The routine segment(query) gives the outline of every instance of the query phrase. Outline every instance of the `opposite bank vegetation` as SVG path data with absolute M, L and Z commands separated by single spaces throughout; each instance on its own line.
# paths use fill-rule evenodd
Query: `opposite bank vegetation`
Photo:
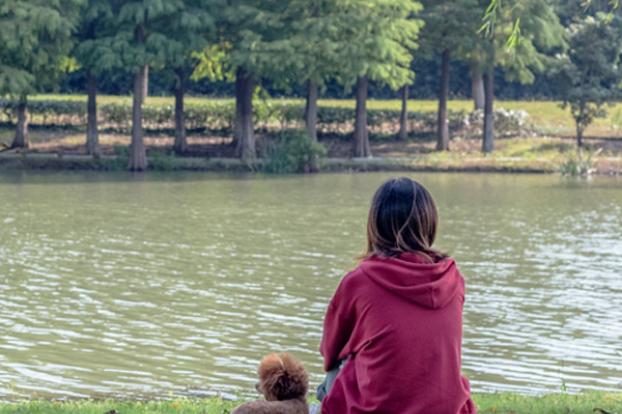
M 92 401 L 88 400 L 60 402 L 54 401 L 35 401 L 8 403 L 0 403 L 0 414 L 227 414 L 240 402 L 223 400 L 218 398 L 208 398 L 206 399 L 183 399 L 160 401 L 118 401 L 112 400 Z M 542 396 L 529 396 L 506 393 L 484 394 L 476 394 L 474 398 L 480 414 L 618 414 L 622 414 L 622 393 L 590 392 L 576 395 L 566 394 L 550 394 Z
M 309 140 L 301 123 L 303 108 L 300 102 L 288 100 L 268 100 L 256 106 L 256 119 L 262 139 L 260 157 L 244 161 L 231 155 L 198 154 L 190 152 L 180 155 L 166 147 L 150 147 L 149 152 L 149 169 L 157 171 L 258 171 L 272 173 L 297 173 L 321 171 L 436 171 L 560 173 L 568 175 L 586 175 L 592 172 L 604 174 L 621 174 L 622 158 L 615 149 L 608 149 L 605 168 L 594 161 L 589 147 L 580 153 L 570 148 L 572 142 L 548 139 L 545 134 L 559 124 L 559 114 L 553 113 L 545 120 L 539 118 L 552 111 L 554 104 L 541 108 L 526 104 L 531 109 L 528 116 L 526 111 L 499 109 L 495 116 L 495 129 L 503 142 L 494 154 L 483 154 L 478 151 L 431 151 L 425 144 L 434 136 L 435 116 L 422 102 L 414 102 L 422 110 L 408 113 L 408 133 L 405 138 L 394 135 L 401 115 L 397 102 L 383 102 L 369 110 L 370 139 L 372 147 L 392 145 L 392 154 L 369 158 L 351 158 L 326 143 L 336 143 L 342 149 L 349 139 L 352 111 L 342 102 L 328 102 L 318 108 L 318 131 L 322 138 L 317 141 Z M 85 121 L 83 102 L 72 97 L 46 97 L 31 104 L 31 123 L 38 126 L 41 135 L 52 136 L 42 149 L 37 142 L 31 150 L 7 151 L 6 134 L 0 131 L 0 169 L 86 170 L 119 171 L 127 169 L 129 150 L 125 145 L 107 145 L 102 137 L 102 151 L 94 156 L 85 154 L 81 144 L 72 143 L 67 137 L 78 136 Z M 186 121 L 198 137 L 217 137 L 222 140 L 231 135 L 235 110 L 232 100 L 207 101 L 198 99 L 188 106 Z M 449 126 L 454 135 L 452 145 L 462 146 L 480 134 L 483 120 L 481 112 L 470 112 L 461 106 L 449 112 Z M 122 137 L 129 133 L 131 109 L 123 98 L 111 97 L 100 108 L 102 125 L 107 133 Z M 156 137 L 165 137 L 169 135 L 173 110 L 167 101 L 162 100 L 145 107 L 145 123 Z M 8 101 L 0 101 L 0 121 L 11 125 L 13 111 Z M 599 139 L 616 148 L 621 147 L 615 140 Z M 533 112 L 537 126 L 528 121 Z M 226 152 L 228 144 L 220 144 L 220 148 Z

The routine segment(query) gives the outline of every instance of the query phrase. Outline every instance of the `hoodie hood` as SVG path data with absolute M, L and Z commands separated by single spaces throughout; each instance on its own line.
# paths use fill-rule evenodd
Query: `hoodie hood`
M 413 253 L 404 253 L 397 257 L 379 257 L 375 256 L 364 261 L 360 265 L 360 269 L 371 279 L 383 288 L 401 297 L 424 307 L 435 309 L 444 307 L 456 296 L 463 282 L 454 260 L 450 258 L 445 258 L 433 263 L 426 262 L 421 256 Z

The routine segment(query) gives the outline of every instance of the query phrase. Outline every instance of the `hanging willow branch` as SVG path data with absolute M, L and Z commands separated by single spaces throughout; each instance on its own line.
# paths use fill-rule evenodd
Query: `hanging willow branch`
M 496 24 L 502 9 L 502 0 L 491 0 L 482 19 L 483 23 L 478 32 L 488 39 L 493 39 Z M 520 16 L 514 22 L 511 32 L 506 42 L 506 50 L 511 53 L 518 45 L 520 43 L 521 33 Z M 612 13 L 616 10 L 620 9 L 621 4 L 621 0 L 609 0 L 610 10 L 609 12 Z M 586 9 L 592 4 L 593 0 L 584 0 L 583 4 Z
M 483 23 L 479 30 L 479 33 L 484 35 L 485 38 L 492 39 L 494 35 L 495 28 L 503 7 L 502 0 L 491 0 L 487 8 L 483 17 Z M 520 16 L 514 22 L 511 32 L 506 42 L 506 48 L 508 52 L 513 52 L 520 42 L 521 34 Z M 611 0 L 615 2 L 620 0 Z

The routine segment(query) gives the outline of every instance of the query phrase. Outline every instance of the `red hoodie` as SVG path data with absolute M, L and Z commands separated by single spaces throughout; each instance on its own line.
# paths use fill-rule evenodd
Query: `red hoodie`
M 366 413 L 389 414 L 466 414 L 477 413 L 471 398 L 468 380 L 461 373 L 462 314 L 465 291 L 464 281 L 453 259 L 447 258 L 434 263 L 426 263 L 419 255 L 406 253 L 397 258 L 373 257 L 364 261 L 342 280 L 328 308 L 324 323 L 324 332 L 320 350 L 324 358 L 324 367 L 327 371 L 336 367 L 340 359 L 349 358 L 336 378 L 332 388 L 322 403 L 322 414 L 353 414 Z

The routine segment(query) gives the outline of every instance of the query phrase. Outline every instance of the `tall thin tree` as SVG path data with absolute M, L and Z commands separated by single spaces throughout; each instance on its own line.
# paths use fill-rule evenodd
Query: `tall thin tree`
M 61 63 L 67 56 L 71 48 L 72 42 L 71 34 L 76 26 L 81 0 L 59 0 L 52 2 L 44 0 L 5 0 L 0 8 L 0 78 L 0 96 L 7 95 L 16 102 L 17 122 L 14 138 L 11 147 L 16 148 L 28 148 L 30 144 L 28 125 L 28 96 L 32 93 L 54 87 L 62 68 Z

